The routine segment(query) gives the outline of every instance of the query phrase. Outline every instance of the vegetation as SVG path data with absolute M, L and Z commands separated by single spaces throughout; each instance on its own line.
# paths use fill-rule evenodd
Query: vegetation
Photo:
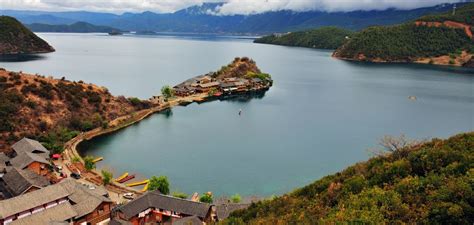
M 410 62 L 420 58 L 428 58 L 442 56 L 467 51 L 471 53 L 474 45 L 474 41 L 467 35 L 464 29 L 441 26 L 437 27 L 433 26 L 416 25 L 413 21 L 405 24 L 385 27 L 381 26 L 368 28 L 351 36 L 350 40 L 335 51 L 334 56 L 344 58 L 373 61 L 397 61 Z M 433 22 L 438 21 L 453 20 L 472 24 L 472 15 L 474 15 L 474 3 L 464 5 L 464 6 L 458 9 L 456 16 L 451 16 L 447 13 L 429 16 L 420 18 L 422 20 Z
M 151 191 L 159 190 L 162 194 L 168 195 L 170 191 L 168 179 L 166 176 L 159 176 L 161 177 L 152 176 L 149 181 L 149 183 L 148 190 Z
M 453 15 L 452 11 L 448 11 L 444 13 L 438 14 L 433 14 L 421 17 L 419 20 L 423 21 L 432 22 L 443 22 L 447 20 L 463 23 L 471 25 L 474 25 L 474 18 L 473 14 L 474 8 L 474 4 L 468 4 L 463 6 L 456 9 L 456 13 Z
M 101 170 L 102 178 L 102 182 L 103 180 L 104 185 L 110 184 L 113 178 L 113 176 L 112 172 L 105 170 Z
M 180 192 L 173 192 L 172 195 L 173 196 L 177 198 L 186 199 L 188 198 L 188 195 L 186 193 Z
M 36 23 L 30 24 L 26 26 L 35 32 L 63 32 L 84 33 L 89 33 L 93 32 L 104 33 L 114 32 L 112 31 L 120 32 L 120 30 L 118 29 L 106 26 L 99 26 L 84 22 L 78 22 L 68 25 L 64 24 L 60 25 L 55 25 Z
M 85 169 L 88 171 L 90 171 L 96 168 L 96 166 L 94 162 L 94 158 L 91 156 L 87 156 L 83 158 L 84 162 Z
M 234 203 L 240 203 L 241 201 L 241 196 L 238 194 L 234 194 L 236 195 L 231 196 L 231 201 Z
M 174 89 L 169 86 L 170 85 L 166 85 L 161 88 L 161 92 L 165 99 L 168 99 L 174 97 Z
M 213 202 L 212 194 L 208 193 L 204 193 L 200 198 L 199 201 L 205 203 L 209 203 L 209 204 Z
M 0 50 L 0 54 L 9 54 L 32 53 L 40 53 L 51 52 L 55 50 L 47 43 L 25 27 L 19 21 L 12 17 L 4 16 L 0 16 L 0 46 L 3 46 Z
M 357 224 L 471 224 L 474 220 L 474 132 L 454 136 L 446 140 L 435 139 L 424 143 L 415 143 L 408 141 L 404 138 L 384 138 L 382 144 L 387 151 L 383 154 L 378 153 L 375 157 L 365 162 L 355 164 L 341 172 L 327 176 L 309 185 L 277 198 L 254 204 L 245 210 L 235 212 L 224 224 Z
M 271 75 L 266 73 L 260 73 L 248 72 L 246 75 L 247 78 L 258 78 L 262 80 L 271 80 Z
M 352 31 L 335 27 L 324 27 L 318 29 L 288 33 L 283 35 L 271 35 L 262 37 L 253 41 L 256 43 L 260 43 L 280 45 L 290 46 L 305 47 L 321 49 L 335 49 L 342 45 L 346 41 L 346 37 L 352 35 Z

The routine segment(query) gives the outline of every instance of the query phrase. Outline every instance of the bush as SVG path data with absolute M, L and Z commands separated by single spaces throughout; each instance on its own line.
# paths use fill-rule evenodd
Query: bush
M 148 190 L 150 191 L 159 190 L 161 194 L 168 195 L 170 190 L 169 186 L 168 178 L 165 176 L 155 177 L 157 176 L 152 176 L 149 181 L 149 183 Z
M 207 203 L 211 204 L 213 201 L 212 195 L 208 193 L 206 193 L 202 195 L 199 200 L 200 202 Z
M 231 201 L 234 203 L 240 203 L 241 201 L 241 196 L 238 194 L 234 194 L 236 195 L 231 196 Z
M 83 158 L 84 162 L 85 169 L 88 171 L 90 171 L 96 168 L 96 166 L 94 162 L 93 163 L 94 159 L 92 156 L 87 156 Z
M 188 198 L 188 195 L 186 193 L 180 192 L 173 192 L 172 195 L 173 196 L 177 198 L 186 199 Z
M 104 185 L 110 184 L 112 180 L 113 176 L 113 174 L 109 171 L 105 170 L 101 170 L 102 178 L 102 182 L 103 180 Z

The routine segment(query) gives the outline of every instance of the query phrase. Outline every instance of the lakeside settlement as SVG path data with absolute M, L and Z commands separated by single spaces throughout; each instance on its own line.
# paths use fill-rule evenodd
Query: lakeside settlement
M 235 58 L 232 63 L 215 72 L 195 77 L 173 87 L 162 88 L 163 96 L 155 96 L 150 99 L 152 107 L 128 114 L 107 122 L 107 126 L 102 126 L 80 134 L 65 143 L 62 154 L 54 154 L 39 142 L 28 138 L 24 138 L 12 145 L 13 152 L 9 154 L 0 153 L 0 188 L 1 196 L 4 200 L 0 201 L 0 224 L 49 224 L 53 222 L 57 224 L 139 224 L 150 223 L 173 224 L 204 224 L 224 220 L 233 211 L 248 207 L 255 199 L 247 199 L 239 203 L 232 202 L 228 199 L 216 199 L 213 203 L 199 202 L 199 196 L 196 192 L 191 199 L 184 199 L 163 194 L 158 191 L 147 191 L 148 181 L 137 182 L 131 181 L 133 177 L 123 175 L 105 185 L 102 177 L 96 170 L 87 170 L 76 148 L 82 141 L 113 132 L 140 121 L 154 113 L 163 111 L 177 105 L 186 105 L 193 102 L 201 102 L 263 92 L 269 89 L 273 83 L 270 75 L 261 73 L 253 60 L 245 57 Z M 135 184 L 146 186 L 140 191 L 129 187 Z M 103 159 L 98 157 L 95 162 Z M 121 182 L 125 179 L 129 183 Z

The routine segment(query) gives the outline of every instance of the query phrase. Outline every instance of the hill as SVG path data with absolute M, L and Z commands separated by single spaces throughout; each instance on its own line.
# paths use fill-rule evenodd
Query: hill
M 334 27 L 326 27 L 312 30 L 293 32 L 281 35 L 275 34 L 267 36 L 262 37 L 253 41 L 256 43 L 260 43 L 280 45 L 290 46 L 305 47 L 323 49 L 336 49 L 344 43 L 347 37 L 353 33 L 352 31 Z
M 39 75 L 32 75 L 19 72 L 10 72 L 0 68 L 0 152 L 9 152 L 8 146 L 23 137 L 30 137 L 44 142 L 47 148 L 57 152 L 62 151 L 62 144 L 81 132 L 90 130 L 97 127 L 106 126 L 108 121 L 141 109 L 150 107 L 151 103 L 147 101 L 141 101 L 135 98 L 128 99 L 122 96 L 116 97 L 111 95 L 106 88 L 82 82 L 72 82 L 65 79 L 56 79 Z
M 386 138 L 385 146 L 391 150 L 390 154 L 379 155 L 365 162 L 358 163 L 338 173 L 327 176 L 309 185 L 277 198 L 254 204 L 247 209 L 233 213 L 229 219 L 221 224 L 472 224 L 474 220 L 474 132 L 457 135 L 445 140 L 435 139 L 425 143 L 417 143 L 404 145 L 404 140 Z
M 0 54 L 21 54 L 44 53 L 53 52 L 54 48 L 52 47 L 46 42 L 37 36 L 20 23 L 19 21 L 12 17 L 4 16 L 0 16 Z
M 35 32 L 55 32 L 76 33 L 107 33 L 115 31 L 119 31 L 120 33 L 120 30 L 112 27 L 104 26 L 97 26 L 89 23 L 83 22 L 78 22 L 68 25 L 62 24 L 64 25 L 52 25 L 37 23 L 35 23 L 27 25 L 28 28 Z
M 411 62 L 461 66 L 467 63 L 471 59 L 474 52 L 474 42 L 472 37 L 474 10 L 474 2 L 459 8 L 455 16 L 450 12 L 422 17 L 414 21 L 399 25 L 389 26 L 371 27 L 353 35 L 350 40 L 343 45 L 334 52 L 333 56 L 344 59 L 363 61 L 382 62 Z
M 429 7 L 407 10 L 388 9 L 383 10 L 341 12 L 335 12 L 313 11 L 301 12 L 286 10 L 274 11 L 251 15 L 216 15 L 215 13 L 223 3 L 206 3 L 199 6 L 194 6 L 171 13 L 160 14 L 151 12 L 133 13 L 126 13 L 119 15 L 108 13 L 99 13 L 79 11 L 75 12 L 52 12 L 30 11 L 0 10 L 0 14 L 9 15 L 16 17 L 25 24 L 39 23 L 48 24 L 70 24 L 81 21 L 93 24 L 114 27 L 119 29 L 136 31 L 143 30 L 162 32 L 183 32 L 206 33 L 235 33 L 268 34 L 276 32 L 284 32 L 311 29 L 328 26 L 335 26 L 352 30 L 359 30 L 369 26 L 397 24 L 418 18 L 423 15 L 450 10 L 454 6 L 450 4 L 445 4 Z

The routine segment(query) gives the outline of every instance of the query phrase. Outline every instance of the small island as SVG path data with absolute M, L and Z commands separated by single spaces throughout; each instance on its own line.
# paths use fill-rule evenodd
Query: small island
M 260 71 L 253 60 L 246 57 L 241 58 L 237 57 L 234 61 L 226 66 L 224 66 L 218 71 L 199 76 L 189 79 L 182 83 L 177 85 L 173 89 L 173 93 L 177 96 L 184 97 L 196 94 L 203 94 L 206 96 L 201 101 L 208 99 L 222 98 L 231 96 L 261 92 L 267 90 L 272 86 L 273 82 L 270 75 Z M 186 101 L 182 103 L 186 105 Z

